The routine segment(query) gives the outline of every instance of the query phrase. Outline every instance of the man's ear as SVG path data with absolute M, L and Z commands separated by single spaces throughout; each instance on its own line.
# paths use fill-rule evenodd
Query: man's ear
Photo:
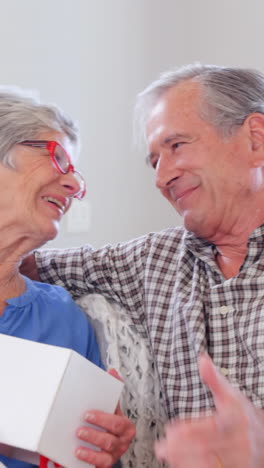
M 246 119 L 244 123 L 247 127 L 248 133 L 250 139 L 251 149 L 254 152 L 259 152 L 259 151 L 264 154 L 264 114 L 255 113 L 254 114 L 250 114 Z
M 250 142 L 252 163 L 252 167 L 257 167 L 264 166 L 264 115 L 259 113 L 253 113 L 248 116 L 244 123 L 246 125 Z

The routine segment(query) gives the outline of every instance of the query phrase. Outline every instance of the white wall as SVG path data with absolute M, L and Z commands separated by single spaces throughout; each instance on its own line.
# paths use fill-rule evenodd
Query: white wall
M 132 145 L 132 110 L 136 94 L 163 71 L 169 68 L 195 61 L 210 63 L 255 67 L 264 71 L 263 38 L 264 4 L 263 0 L 171 0 L 44 0 L 0 0 L 0 49 L 1 67 L 0 82 L 4 84 L 15 84 L 25 87 L 39 89 L 42 98 L 60 105 L 80 122 L 83 146 L 80 165 L 87 181 L 87 202 L 75 204 L 69 220 L 64 219 L 59 237 L 49 245 L 65 247 L 88 242 L 100 245 L 108 241 L 115 242 L 180 223 L 179 219 L 154 187 L 154 174 L 145 166 L 143 154 L 139 154 Z M 84 222 L 82 232 L 72 233 L 68 228 L 73 215 L 80 215 Z

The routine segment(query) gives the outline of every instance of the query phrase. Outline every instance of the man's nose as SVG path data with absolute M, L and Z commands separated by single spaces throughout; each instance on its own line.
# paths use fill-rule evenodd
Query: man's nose
M 180 176 L 182 172 L 177 166 L 176 162 L 171 154 L 164 153 L 160 155 L 155 171 L 156 171 L 156 187 L 160 189 L 168 188 L 172 182 Z

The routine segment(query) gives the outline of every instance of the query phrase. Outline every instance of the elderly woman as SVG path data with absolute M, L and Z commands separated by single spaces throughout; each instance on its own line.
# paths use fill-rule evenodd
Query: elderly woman
M 19 265 L 24 255 L 57 236 L 60 221 L 69 208 L 73 198 L 82 199 L 85 193 L 85 183 L 81 175 L 74 169 L 73 156 L 77 152 L 78 142 L 77 131 L 73 122 L 56 107 L 43 105 L 34 98 L 14 89 L 0 88 L 0 181 L 1 191 L 0 214 L 0 292 L 0 333 L 73 349 L 101 367 L 100 355 L 93 330 L 85 315 L 75 304 L 67 292 L 60 287 L 34 282 L 22 276 L 19 272 Z M 101 412 L 90 412 L 90 418 L 106 430 L 102 432 L 83 427 L 76 430 L 80 439 L 93 443 L 100 447 L 101 451 L 96 451 L 80 446 L 76 451 L 77 457 L 99 467 L 108 467 L 117 461 L 127 448 L 134 434 L 133 426 L 118 409 L 116 414 L 112 415 Z M 2 455 L 0 461 L 9 467 L 28 468 L 33 465 L 8 458 Z

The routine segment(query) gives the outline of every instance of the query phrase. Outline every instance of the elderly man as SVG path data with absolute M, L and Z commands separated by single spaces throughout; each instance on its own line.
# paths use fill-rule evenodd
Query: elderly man
M 165 438 L 156 444 L 157 457 L 168 462 L 171 467 L 221 468 L 264 468 L 264 288 L 264 75 L 252 70 L 196 65 L 191 65 L 165 74 L 138 96 L 137 117 L 146 138 L 149 153 L 147 159 L 156 172 L 156 186 L 183 218 L 184 226 L 150 234 L 136 240 L 95 250 L 86 245 L 79 249 L 40 252 L 36 254 L 38 269 L 42 281 L 59 282 L 76 296 L 89 292 L 98 292 L 123 305 L 130 315 L 137 329 L 150 343 L 159 373 L 162 395 L 170 421 L 165 430 Z

